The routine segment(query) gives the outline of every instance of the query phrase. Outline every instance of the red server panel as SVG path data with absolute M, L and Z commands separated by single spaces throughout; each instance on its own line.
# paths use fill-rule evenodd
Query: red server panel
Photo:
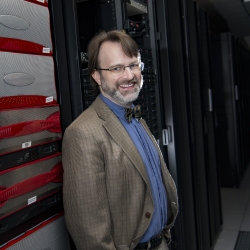
M 58 153 L 51 156 L 43 158 L 42 159 L 25 164 L 0 172 L 0 220 L 36 202 L 41 199 L 61 190 L 62 186 L 63 172 L 61 158 L 61 153 Z
M 52 50 L 52 43 L 50 29 L 50 24 L 49 11 L 47 5 L 47 1 L 40 0 L 34 1 L 36 0 L 25 1 L 27 0 L 0 0 L 0 37 L 13 38 L 23 40 L 39 44 L 44 47 L 44 51 L 51 52 Z

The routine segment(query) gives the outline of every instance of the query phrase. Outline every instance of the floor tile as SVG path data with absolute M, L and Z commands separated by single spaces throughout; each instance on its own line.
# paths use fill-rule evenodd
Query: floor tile
M 222 207 L 223 219 L 223 227 L 222 225 L 223 230 L 240 230 L 241 225 L 243 220 L 250 195 L 250 190 L 234 188 L 221 188 Z
M 239 231 L 250 231 L 250 165 L 249 165 L 240 184 L 239 188 L 221 188 L 221 195 L 222 207 L 223 221 L 222 230 L 218 237 L 215 245 L 214 250 L 234 250 L 236 243 Z
M 214 250 L 234 250 L 235 245 L 237 240 L 238 235 L 238 231 L 236 230 L 223 230 L 220 234 L 215 245 Z
M 248 204 L 246 209 L 245 212 L 242 222 L 242 224 L 240 230 L 241 231 L 249 231 L 250 233 L 250 201 L 248 201 Z

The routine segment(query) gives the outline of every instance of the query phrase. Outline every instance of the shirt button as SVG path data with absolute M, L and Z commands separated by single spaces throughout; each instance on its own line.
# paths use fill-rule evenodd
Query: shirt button
M 146 218 L 150 218 L 151 217 L 151 213 L 150 212 L 146 212 L 145 216 Z

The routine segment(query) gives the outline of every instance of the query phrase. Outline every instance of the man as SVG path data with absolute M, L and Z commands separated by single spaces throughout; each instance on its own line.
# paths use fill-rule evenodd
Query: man
M 137 45 L 133 39 L 121 31 L 112 31 L 107 33 L 103 31 L 93 38 L 88 47 L 89 71 L 94 88 L 101 93 L 89 108 L 82 113 L 66 130 L 63 140 L 63 152 L 64 184 L 63 188 L 64 198 L 65 218 L 68 229 L 77 248 L 81 250 L 103 250 L 166 249 L 170 238 L 170 229 L 173 225 L 178 211 L 177 197 L 175 185 L 167 169 L 158 146 L 144 120 L 130 117 L 133 112 L 129 109 L 138 96 L 142 85 L 141 70 L 143 66 L 138 51 Z M 136 108 L 138 114 L 141 108 Z

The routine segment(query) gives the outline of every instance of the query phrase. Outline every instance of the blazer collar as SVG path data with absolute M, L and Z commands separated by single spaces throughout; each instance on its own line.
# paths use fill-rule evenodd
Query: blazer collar
M 141 156 L 138 151 L 132 140 L 124 127 L 117 117 L 113 112 L 100 98 L 101 97 L 97 97 L 93 104 L 93 106 L 95 109 L 99 117 L 104 120 L 103 126 L 116 143 L 117 143 L 128 157 L 137 169 L 143 178 L 147 185 L 150 185 L 146 170 L 143 162 Z

